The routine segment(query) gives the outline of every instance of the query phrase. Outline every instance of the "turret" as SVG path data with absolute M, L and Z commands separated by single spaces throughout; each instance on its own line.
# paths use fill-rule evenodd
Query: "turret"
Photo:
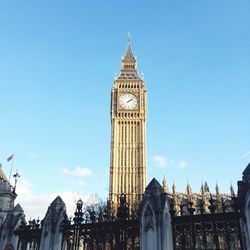
M 217 182 L 216 183 L 216 187 L 215 188 L 216 194 L 216 198 L 219 199 L 220 195 L 220 189 Z
M 172 192 L 175 197 L 176 194 L 176 187 L 174 181 L 172 187 Z
M 204 191 L 206 192 L 210 192 L 209 187 L 207 182 L 205 180 L 204 187 Z
M 166 182 L 165 175 L 162 182 L 162 185 L 165 192 L 169 192 L 169 190 L 168 186 Z
M 188 196 L 191 196 L 192 194 L 192 189 L 190 184 L 188 183 L 190 182 L 187 182 L 186 191 Z
M 204 198 L 205 192 L 205 188 L 204 187 L 203 180 L 201 184 L 200 192 L 203 198 Z

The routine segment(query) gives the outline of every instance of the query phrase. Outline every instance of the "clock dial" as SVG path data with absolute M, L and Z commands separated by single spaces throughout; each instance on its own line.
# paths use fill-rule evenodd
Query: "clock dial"
M 122 108 L 129 110 L 135 109 L 138 105 L 138 100 L 137 96 L 133 95 L 135 94 L 128 93 L 124 93 L 126 94 L 121 94 L 119 98 L 119 103 Z

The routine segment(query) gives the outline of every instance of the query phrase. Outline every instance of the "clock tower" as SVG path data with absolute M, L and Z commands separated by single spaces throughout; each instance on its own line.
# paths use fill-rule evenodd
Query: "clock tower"
M 121 66 L 121 71 L 115 78 L 112 89 L 111 98 L 111 143 L 110 168 L 109 199 L 115 207 L 118 204 L 120 195 L 125 193 L 130 209 L 136 209 L 142 198 L 146 185 L 146 117 L 147 107 L 146 90 L 144 82 L 142 78 L 137 71 L 137 62 L 132 52 L 130 40 L 130 34 L 128 40 L 128 46 L 124 56 L 123 55 Z

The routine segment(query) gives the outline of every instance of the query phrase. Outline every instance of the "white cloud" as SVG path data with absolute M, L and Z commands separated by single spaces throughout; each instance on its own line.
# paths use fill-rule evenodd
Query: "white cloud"
M 179 162 L 173 159 L 169 159 L 164 156 L 160 155 L 152 157 L 154 162 L 155 162 L 157 166 L 163 168 L 169 166 L 174 166 L 174 167 L 182 169 L 182 168 L 186 168 L 188 165 L 188 163 L 187 162 L 183 160 Z
M 188 165 L 189 164 L 185 161 L 183 160 L 179 162 L 176 166 L 179 168 L 186 168 Z
M 68 216 L 73 215 L 75 211 L 77 201 L 80 197 L 80 196 L 77 192 L 61 191 L 55 194 L 54 192 L 50 193 L 34 194 L 32 191 L 32 185 L 29 181 L 22 179 L 17 184 L 17 191 L 18 195 L 15 204 L 19 203 L 23 209 L 26 216 L 26 220 L 33 219 L 33 218 L 37 219 L 38 218 L 43 219 L 46 213 L 49 206 L 54 200 L 58 195 L 62 198 L 66 205 L 67 212 Z M 87 200 L 89 196 L 85 196 L 80 198 L 84 201 Z
M 250 155 L 250 151 L 246 152 L 246 153 L 242 155 L 242 158 L 245 158 Z
M 93 172 L 88 168 L 76 167 L 75 169 L 71 170 L 67 168 L 62 169 L 63 174 L 71 176 L 85 177 L 92 176 L 93 174 Z
M 158 155 L 159 156 L 155 156 L 154 155 L 153 160 L 157 165 L 158 166 L 162 168 L 166 167 L 168 165 L 168 161 L 167 161 L 166 157 Z

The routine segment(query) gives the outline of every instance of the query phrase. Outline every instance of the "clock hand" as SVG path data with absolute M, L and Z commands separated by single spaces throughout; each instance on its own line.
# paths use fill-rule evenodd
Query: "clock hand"
M 126 102 L 128 103 L 134 99 L 135 98 L 131 98 L 131 99 Z

